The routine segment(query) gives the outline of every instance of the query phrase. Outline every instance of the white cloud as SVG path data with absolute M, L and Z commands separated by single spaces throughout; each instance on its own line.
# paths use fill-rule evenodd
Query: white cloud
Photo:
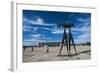
M 24 17 L 23 20 L 24 24 L 23 25 L 23 31 L 28 31 L 32 30 L 35 31 L 39 29 L 36 27 L 29 26 L 31 25 L 29 24 L 37 25 L 50 26 L 56 25 L 54 24 L 49 23 L 51 24 L 47 23 L 45 23 L 43 19 L 38 16 L 34 19 L 35 20 L 29 19 Z M 41 28 L 47 30 L 52 30 L 49 28 Z
M 53 29 L 50 28 L 40 28 L 42 29 L 50 31 Z
M 91 27 L 90 29 L 90 26 L 86 27 L 83 27 L 73 28 L 72 31 L 77 32 L 85 32 L 90 31 Z
M 42 18 L 38 17 L 36 17 L 36 18 L 32 20 L 33 19 L 29 19 L 24 17 L 23 20 L 24 22 L 34 24 L 40 25 L 44 25 L 44 20 Z
M 63 33 L 63 30 L 59 30 L 55 29 L 57 30 L 52 30 L 52 32 L 50 33 L 54 34 L 58 34 Z
M 91 27 L 90 26 L 91 22 L 89 18 L 85 19 L 81 18 L 77 19 L 77 20 L 82 23 L 77 25 L 82 25 L 71 29 L 73 30 L 71 31 L 74 31 L 73 34 L 76 33 L 80 32 L 81 34 L 80 35 L 76 35 L 75 42 L 76 43 L 84 43 L 92 41 L 91 40 Z
M 76 38 L 79 39 L 83 39 L 83 40 L 88 38 L 89 40 L 90 36 L 90 33 L 86 32 L 84 33 L 83 33 Z
M 53 24 L 45 23 L 43 19 L 40 17 L 38 16 L 34 19 L 29 19 L 25 17 L 24 16 L 23 20 L 25 23 L 29 23 L 35 25 L 41 25 L 50 26 L 55 24 Z
M 38 17 L 34 20 L 31 20 L 30 18 L 29 23 L 34 24 L 40 25 L 44 25 L 44 22 L 42 18 Z
M 29 46 L 32 45 L 32 38 L 28 39 L 24 39 L 23 41 L 23 45 L 25 46 Z
M 44 24 L 44 22 L 42 18 L 38 17 L 35 22 L 35 23 L 40 24 Z
M 38 27 L 35 27 L 34 26 L 33 31 L 37 31 L 38 29 Z
M 24 24 L 23 29 L 23 31 L 31 31 L 29 30 L 33 28 L 32 27 L 27 25 L 26 27 Z
M 90 31 L 90 25 L 89 27 L 90 23 L 90 19 L 88 18 L 84 19 L 82 18 L 78 18 L 77 21 L 81 22 L 81 24 L 77 24 L 79 25 L 83 25 L 80 27 L 80 26 L 72 28 L 71 30 L 75 32 L 85 32 Z M 63 33 L 63 29 L 59 30 L 61 29 L 56 29 L 55 27 L 53 31 L 52 29 L 52 33 L 55 34 Z M 67 29 L 66 32 L 68 32 Z M 76 26 L 77 26 L 77 25 L 76 25 Z
M 64 33 L 64 29 L 55 29 L 57 28 L 53 29 L 51 33 L 54 34 L 59 34 Z M 66 29 L 66 32 L 68 32 L 68 29 Z
M 36 32 L 38 29 L 38 27 L 33 27 L 28 25 L 24 25 L 23 27 L 23 31 L 27 31 Z
M 81 33 L 81 35 L 76 36 L 76 41 L 75 39 L 76 43 L 87 43 L 85 42 L 91 41 L 91 33 L 90 29 L 86 29 L 84 28 Z
M 47 38 L 42 34 L 38 34 L 40 33 L 36 34 L 31 34 L 31 39 L 32 37 L 33 41 L 35 40 L 39 41 L 39 42 L 44 40 L 45 39 Z
M 90 42 L 91 41 L 91 37 L 88 35 L 84 35 L 84 34 L 80 36 L 76 39 L 75 40 L 76 43 L 83 43 Z
M 32 34 L 31 36 L 34 38 L 38 38 L 42 36 L 39 34 Z
M 89 18 L 84 19 L 82 18 L 80 18 L 76 19 L 82 23 L 76 25 L 82 25 L 74 28 L 72 28 L 72 31 L 76 31 L 83 32 L 90 31 L 91 28 L 90 27 L 91 22 Z
M 88 22 L 92 19 L 88 18 L 77 18 L 77 21 L 82 22 Z

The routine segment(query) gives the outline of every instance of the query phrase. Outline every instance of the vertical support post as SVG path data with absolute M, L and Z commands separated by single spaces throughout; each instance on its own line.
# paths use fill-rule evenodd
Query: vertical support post
M 64 39 L 65 35 L 64 33 L 62 40 L 61 47 L 58 55 L 62 54 L 61 53 L 61 49 L 62 50 L 64 43 Z
M 68 42 L 68 36 L 66 32 L 65 38 L 66 42 L 66 46 L 68 55 L 69 55 L 69 51 Z
M 69 46 L 68 44 L 69 48 L 69 56 L 71 56 L 71 37 L 70 32 L 70 28 L 67 30 L 69 31 L 68 34 L 68 40 Z
M 73 46 L 75 51 L 75 54 L 77 54 L 77 53 L 74 41 L 72 34 L 69 28 L 69 32 L 72 43 Z

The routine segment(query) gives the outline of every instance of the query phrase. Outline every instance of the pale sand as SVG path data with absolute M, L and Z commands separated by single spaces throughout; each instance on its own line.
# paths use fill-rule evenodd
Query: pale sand
M 60 48 L 61 47 L 49 47 L 49 53 L 46 52 L 47 48 L 45 47 L 35 47 L 33 51 L 32 52 L 32 48 L 26 48 L 25 52 L 24 50 L 23 53 L 23 62 L 34 62 L 49 61 L 62 61 L 67 60 L 65 61 L 70 60 L 80 60 L 91 59 L 91 53 L 90 46 L 76 46 L 76 47 L 78 54 L 79 55 L 70 56 L 72 57 L 67 56 L 67 52 L 66 47 L 64 47 L 61 53 L 61 56 L 58 56 L 58 55 Z M 71 49 L 71 53 L 74 54 L 75 54 L 75 52 L 72 46 Z

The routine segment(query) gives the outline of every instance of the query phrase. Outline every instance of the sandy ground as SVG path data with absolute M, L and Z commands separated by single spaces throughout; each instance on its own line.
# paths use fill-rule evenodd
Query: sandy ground
M 75 52 L 73 48 L 72 46 L 71 49 L 71 54 L 72 52 L 73 56 L 68 56 L 67 53 L 66 47 L 63 47 L 63 49 L 61 53 L 61 56 L 58 56 L 58 55 L 60 48 L 61 47 L 49 47 L 49 53 L 46 52 L 47 48 L 45 47 L 35 47 L 33 51 L 32 52 L 32 48 L 26 48 L 25 52 L 23 49 L 23 61 L 24 63 L 29 62 L 34 62 L 49 61 L 60 61 L 67 60 L 65 61 L 70 60 L 84 60 L 82 59 L 86 60 L 84 59 L 90 59 L 91 57 L 91 53 L 90 46 L 76 46 L 78 54 L 79 55 L 75 55 L 74 56 Z

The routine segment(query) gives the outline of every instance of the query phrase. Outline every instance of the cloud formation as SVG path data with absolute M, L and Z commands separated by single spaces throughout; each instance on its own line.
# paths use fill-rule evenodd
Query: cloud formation
M 33 44 L 33 42 L 45 42 L 49 41 L 47 42 L 54 41 L 61 41 L 62 35 L 63 37 L 63 31 L 64 33 L 63 29 L 57 29 L 57 25 L 59 22 L 59 20 L 65 18 L 65 21 L 71 20 L 72 22 L 73 24 L 74 22 L 75 27 L 71 28 L 72 33 L 75 40 L 75 43 L 84 43 L 89 41 L 90 43 L 91 39 L 91 15 L 88 13 L 73 13 L 75 12 L 67 13 L 68 12 L 64 13 L 63 12 L 61 13 L 62 12 L 58 13 L 60 12 L 56 13 L 56 15 L 55 12 L 44 12 L 45 13 L 41 12 L 44 14 L 39 14 L 41 13 L 37 11 L 36 13 L 38 14 L 30 14 L 26 13 L 28 14 L 26 16 L 24 12 L 23 15 L 24 15 L 23 18 L 23 35 L 24 33 L 23 40 L 24 42 L 29 44 Z M 27 12 L 30 12 L 30 10 L 26 10 Z M 67 32 L 68 32 L 67 28 L 66 31 Z M 54 18 L 54 13 L 55 15 L 55 16 Z M 35 12 L 34 10 L 33 12 Z M 47 14 L 49 13 L 49 15 Z M 30 42 L 32 43 L 29 43 Z

